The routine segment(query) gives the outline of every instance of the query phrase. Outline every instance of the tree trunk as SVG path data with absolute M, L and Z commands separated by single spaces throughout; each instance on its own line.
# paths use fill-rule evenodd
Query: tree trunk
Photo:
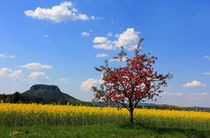
M 131 109 L 130 112 L 130 126 L 133 127 L 133 109 Z

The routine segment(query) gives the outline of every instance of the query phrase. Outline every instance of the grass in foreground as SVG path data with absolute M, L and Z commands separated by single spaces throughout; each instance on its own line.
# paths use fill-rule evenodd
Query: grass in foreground
M 13 127 L 0 127 L 0 136 L 3 137 L 8 137 L 11 132 L 11 134 L 12 135 L 13 132 L 19 132 L 19 134 L 15 134 L 16 137 L 195 137 L 206 138 L 210 137 L 210 132 L 206 129 L 195 130 L 193 129 L 182 129 L 152 128 L 139 127 L 135 126 L 134 128 L 130 128 L 125 126 L 121 126 L 114 124 L 108 124 L 104 125 L 95 125 L 73 126 L 53 126 L 47 125 L 35 126 Z

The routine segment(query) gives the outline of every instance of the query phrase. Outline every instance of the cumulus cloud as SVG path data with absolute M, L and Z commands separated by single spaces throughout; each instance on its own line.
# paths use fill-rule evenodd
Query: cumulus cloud
M 7 55 L 1 54 L 0 53 L 0 58 L 15 58 L 15 56 L 13 55 L 5 56 Z
M 88 91 L 92 88 L 91 87 L 99 83 L 99 81 L 95 79 L 91 78 L 87 80 L 82 82 L 81 87 L 80 85 L 80 90 L 87 91 Z
M 183 96 L 183 93 L 181 92 L 172 92 L 174 93 L 167 92 L 163 92 L 162 95 L 171 96 Z
M 13 71 L 10 75 L 9 73 L 9 77 L 10 77 L 15 80 L 19 80 L 23 79 L 22 70 L 16 70 L 18 71 Z
M 107 38 L 105 37 L 95 37 L 93 41 L 93 43 L 105 43 L 107 40 Z
M 50 79 L 44 72 L 32 72 L 28 75 L 28 79 L 38 82 L 42 82 Z
M 189 93 L 188 96 L 196 96 L 194 97 L 201 96 L 207 96 L 208 94 L 208 92 L 202 92 L 200 93 Z
M 204 75 L 210 75 L 210 72 L 205 72 Z
M 10 68 L 1 68 L 0 71 L 0 76 L 4 76 L 8 74 L 8 73 L 12 71 Z
M 205 87 L 206 85 L 207 84 L 202 84 L 201 82 L 194 80 L 191 82 L 187 83 L 182 86 L 185 87 L 199 87 L 197 86 Z
M 28 64 L 20 66 L 20 68 L 33 69 L 50 69 L 53 67 L 49 65 L 43 65 L 39 63 L 28 63 Z
M 101 53 L 97 54 L 96 57 L 108 57 L 108 55 L 104 53 L 99 54 Z
M 82 32 L 81 35 L 85 37 L 89 36 L 91 34 L 87 32 Z
M 204 56 L 206 59 L 210 61 L 210 56 Z
M 97 79 L 91 78 L 85 81 L 83 81 L 80 87 L 80 90 L 87 91 L 89 91 L 90 90 L 92 86 L 94 86 L 104 83 L 103 76 L 103 75 L 102 73 L 100 79 Z
M 105 37 L 95 37 L 93 41 L 93 43 L 97 44 L 92 46 L 95 48 L 98 49 L 104 49 L 109 50 L 113 49 L 113 42 L 109 40 Z
M 24 14 L 27 16 L 38 19 L 45 20 L 50 20 L 57 23 L 64 21 L 71 20 L 89 20 L 89 17 L 85 14 L 78 13 L 78 10 L 73 6 L 72 2 L 68 1 L 66 1 L 60 4 L 61 5 L 56 5 L 51 8 L 42 8 L 38 7 L 34 10 L 30 10 L 24 11 Z
M 137 32 L 133 29 L 135 28 L 126 28 L 128 29 L 121 34 L 114 35 L 117 37 L 117 40 L 113 41 L 109 40 L 105 37 L 95 37 L 93 41 L 93 43 L 98 43 L 97 45 L 93 45 L 94 48 L 103 49 L 112 50 L 110 49 L 115 49 L 117 47 L 119 48 L 123 46 L 126 49 L 130 50 L 134 50 L 137 46 L 138 42 L 140 38 L 139 35 L 138 37 L 139 32 Z M 108 36 L 112 36 L 111 32 L 110 35 L 108 32 Z
M 123 46 L 125 48 L 129 50 L 132 50 L 136 48 L 139 40 L 139 35 L 138 37 L 139 32 L 135 32 L 134 28 L 128 28 L 126 31 L 119 35 L 118 40 L 116 42 L 116 46 L 119 47 Z

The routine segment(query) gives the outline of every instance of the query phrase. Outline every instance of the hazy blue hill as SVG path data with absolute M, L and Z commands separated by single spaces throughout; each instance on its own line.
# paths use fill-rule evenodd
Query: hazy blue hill
M 34 96 L 36 97 L 40 97 L 44 99 L 45 100 L 49 100 L 53 99 L 58 100 L 66 100 L 68 101 L 73 100 L 80 101 L 71 96 L 60 91 L 61 90 L 57 87 L 59 86 L 52 85 L 36 84 L 37 85 L 33 85 L 30 89 L 31 90 L 28 90 L 22 93 L 22 95 L 34 97 Z

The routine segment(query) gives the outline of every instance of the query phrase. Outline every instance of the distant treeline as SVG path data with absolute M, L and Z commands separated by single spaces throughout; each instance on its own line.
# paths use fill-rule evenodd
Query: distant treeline
M 43 98 L 39 97 L 35 97 L 25 96 L 18 92 L 13 93 L 15 94 L 0 94 L 0 102 L 3 103 L 23 103 L 28 104 L 32 103 L 45 104 L 49 104 L 66 105 L 76 105 L 91 106 L 95 106 L 99 107 L 103 104 L 101 104 L 94 102 L 86 102 L 75 100 L 69 100 L 71 101 L 63 100 L 57 100 L 53 99 L 47 100 L 43 100 Z M 200 107 L 180 107 L 169 105 L 157 105 L 153 104 L 155 105 L 139 106 L 136 107 L 138 108 L 157 109 L 176 110 L 188 110 L 205 111 L 210 112 L 210 108 Z M 104 106 L 106 107 L 108 106 L 117 107 L 121 105 L 114 105 L 106 104 Z
M 43 98 L 39 97 L 33 97 L 21 95 L 21 93 L 17 92 L 13 93 L 15 94 L 0 94 L 0 100 L 2 104 L 2 102 L 5 103 L 24 103 L 28 104 L 30 103 L 47 104 L 52 104 L 65 105 L 69 104 L 70 105 L 90 105 L 91 107 L 91 103 L 89 102 L 85 102 L 73 100 L 69 101 L 65 100 L 57 100 L 53 99 L 47 100 L 43 100 Z

